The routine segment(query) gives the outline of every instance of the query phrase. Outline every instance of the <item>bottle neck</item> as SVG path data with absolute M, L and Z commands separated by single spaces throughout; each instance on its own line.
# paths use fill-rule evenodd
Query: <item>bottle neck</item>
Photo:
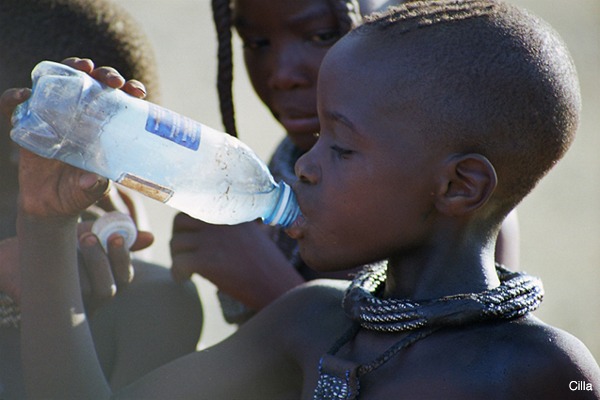
M 279 184 L 279 197 L 276 205 L 272 212 L 268 217 L 264 219 L 264 223 L 268 224 L 272 226 L 278 225 L 284 228 L 286 228 L 292 224 L 296 220 L 300 213 L 300 210 L 294 193 L 289 185 L 282 181 Z

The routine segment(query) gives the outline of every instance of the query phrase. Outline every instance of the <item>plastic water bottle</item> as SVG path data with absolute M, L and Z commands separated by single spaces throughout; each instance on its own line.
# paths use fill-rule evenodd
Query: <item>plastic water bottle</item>
M 299 210 L 294 194 L 285 182 L 276 183 L 265 165 L 248 146 L 232 136 L 218 131 L 164 108 L 103 85 L 86 74 L 65 65 L 44 60 L 32 70 L 32 95 L 27 101 L 19 105 L 13 114 L 11 138 L 21 146 L 43 157 L 54 158 L 105 177 L 204 221 L 215 224 L 236 224 L 261 218 L 267 224 L 288 226 L 298 217 Z

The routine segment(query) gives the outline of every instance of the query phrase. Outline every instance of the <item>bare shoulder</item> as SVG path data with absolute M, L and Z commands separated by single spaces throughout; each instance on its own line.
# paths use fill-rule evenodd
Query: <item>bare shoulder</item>
M 317 279 L 305 283 L 288 292 L 282 299 L 285 301 L 300 307 L 306 306 L 311 307 L 316 304 L 326 307 L 334 306 L 341 309 L 341 302 L 345 292 L 350 282 L 345 280 L 329 279 Z
M 314 330 L 327 330 L 329 325 L 335 326 L 340 324 L 345 325 L 347 321 L 342 308 L 342 299 L 349 282 L 341 280 L 320 279 L 310 281 L 291 290 L 279 298 L 266 309 L 269 319 L 280 321 L 286 321 L 290 330 L 299 328 L 303 331 Z
M 419 348 L 420 358 L 429 360 L 429 366 L 436 366 L 430 371 L 431 387 L 443 390 L 447 398 L 500 399 L 525 398 L 565 398 L 600 399 L 600 369 L 595 359 L 583 343 L 571 334 L 546 324 L 533 317 L 529 316 L 515 321 L 475 325 L 466 329 L 457 329 L 442 331 L 423 342 Z M 441 349 L 447 349 L 442 354 Z
M 587 398 L 596 399 L 600 398 L 600 368 L 588 348 L 577 338 L 568 332 L 546 324 L 532 316 L 513 324 L 507 324 L 506 333 L 510 333 L 514 339 L 504 346 L 514 358 L 508 378 L 512 381 L 517 381 L 524 391 L 535 394 L 541 398 L 570 398 L 577 393 L 577 398 Z
M 281 345 L 291 348 L 297 348 L 299 343 L 305 342 L 307 337 L 311 339 L 311 347 L 322 351 L 322 342 L 330 345 L 332 338 L 336 337 L 348 327 L 351 323 L 345 315 L 342 308 L 342 299 L 349 282 L 341 280 L 327 280 L 323 279 L 308 282 L 289 291 L 263 310 L 241 328 L 245 328 L 251 322 L 250 326 L 255 325 L 262 327 L 278 327 L 275 329 L 271 328 L 267 334 L 274 337 L 273 340 L 286 341 Z

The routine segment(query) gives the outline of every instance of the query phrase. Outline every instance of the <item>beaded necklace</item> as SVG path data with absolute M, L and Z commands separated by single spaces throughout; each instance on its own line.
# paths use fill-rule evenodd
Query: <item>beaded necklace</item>
M 375 297 L 383 288 L 386 277 L 387 263 L 366 266 L 352 282 L 346 291 L 343 301 L 344 310 L 348 317 L 354 321 L 353 325 L 319 361 L 319 379 L 313 396 L 313 400 L 350 400 L 358 398 L 360 386 L 360 377 L 378 368 L 403 349 L 444 327 L 461 326 L 483 321 L 518 318 L 538 308 L 543 296 L 543 288 L 540 280 L 524 273 L 512 272 L 497 264 L 496 268 L 500 281 L 499 287 L 478 293 L 459 294 L 420 302 L 416 302 L 404 299 L 383 299 Z M 354 338 L 360 328 L 374 331 L 400 333 L 404 332 L 408 334 L 371 362 L 363 365 L 335 357 L 340 348 Z

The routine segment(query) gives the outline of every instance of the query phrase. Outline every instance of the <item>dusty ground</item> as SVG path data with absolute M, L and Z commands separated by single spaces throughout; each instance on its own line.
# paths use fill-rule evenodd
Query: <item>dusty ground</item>
M 560 33 L 569 46 L 579 71 L 584 101 L 584 112 L 578 138 L 567 156 L 519 208 L 522 234 L 522 266 L 526 270 L 543 278 L 547 297 L 537 315 L 549 323 L 567 330 L 583 340 L 600 361 L 600 245 L 600 162 L 597 154 L 600 149 L 600 137 L 597 133 L 600 121 L 600 2 L 596 0 L 513 0 L 517 4 L 522 5 L 550 22 Z M 154 43 L 161 73 L 163 105 L 212 126 L 220 128 L 215 87 L 215 39 L 208 0 L 119 0 L 142 24 Z M 241 137 L 266 160 L 281 135 L 281 131 L 255 97 L 247 81 L 238 50 L 235 93 Z M 168 242 L 173 211 L 158 203 L 148 203 L 152 229 L 157 235 L 158 241 L 154 248 L 154 255 L 159 262 L 169 265 Z M 203 345 L 214 343 L 230 333 L 232 329 L 221 321 L 211 285 L 199 279 L 207 316 Z

